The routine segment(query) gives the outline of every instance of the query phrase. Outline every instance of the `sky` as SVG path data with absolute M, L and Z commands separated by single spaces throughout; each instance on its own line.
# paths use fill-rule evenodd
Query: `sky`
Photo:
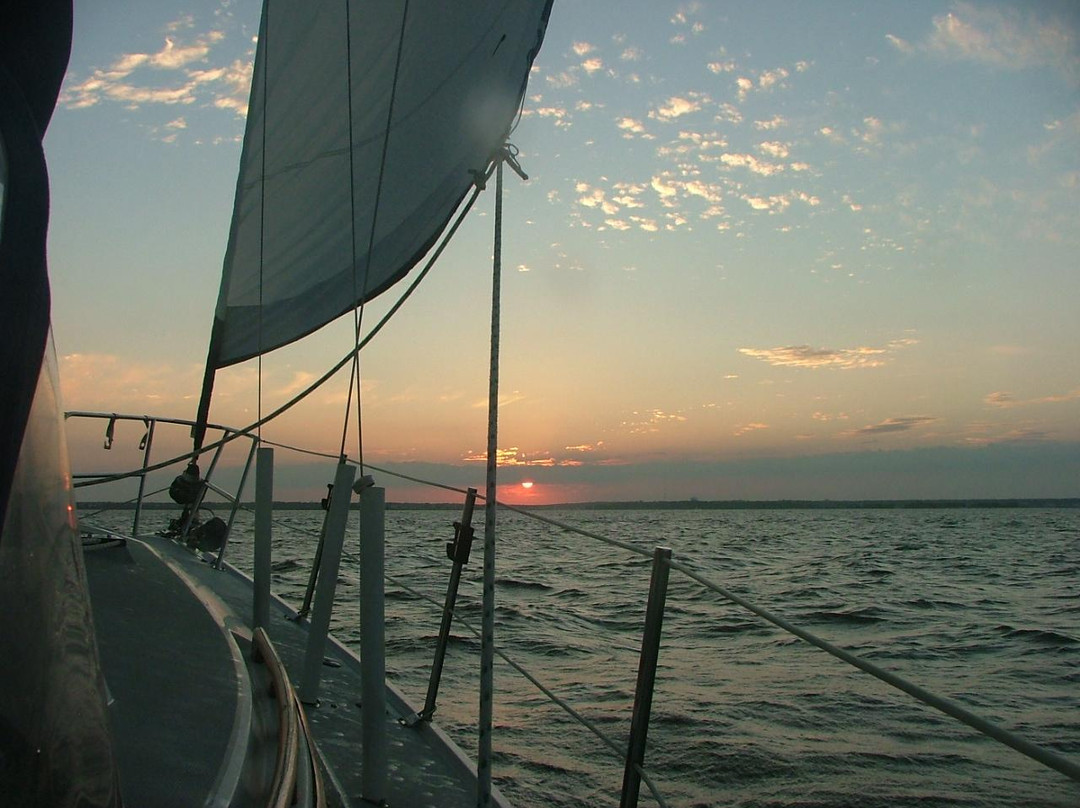
M 499 497 L 508 501 L 1075 497 L 1080 495 L 1080 11 L 1074 2 L 556 2 L 513 141 L 529 181 L 508 174 L 504 205 Z M 69 73 L 45 141 L 53 196 L 49 248 L 54 330 L 66 408 L 192 418 L 195 410 L 230 218 L 260 7 L 250 0 L 144 3 L 102 0 L 77 3 Z M 487 192 L 431 276 L 363 356 L 362 426 L 349 421 L 345 451 L 374 465 L 483 491 L 493 199 Z M 350 317 L 263 359 L 261 409 L 268 412 L 350 350 L 352 321 Z M 349 381 L 345 373 L 315 394 L 310 404 L 263 429 L 263 438 L 338 454 Z M 220 372 L 212 420 L 243 426 L 261 410 L 256 363 Z M 75 467 L 116 468 L 135 458 L 142 424 L 124 430 L 111 455 L 101 452 L 103 426 L 69 423 Z M 277 499 L 319 496 L 332 476 L 332 462 L 278 451 Z M 452 495 L 375 475 L 392 500 L 436 501 Z M 155 457 L 185 449 L 185 434 L 156 436 Z M 392 290 L 366 308 L 363 322 L 372 325 L 398 294 Z

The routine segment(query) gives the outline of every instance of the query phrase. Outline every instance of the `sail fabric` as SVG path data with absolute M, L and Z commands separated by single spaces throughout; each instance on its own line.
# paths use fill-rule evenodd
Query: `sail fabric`
M 476 179 L 499 151 L 517 114 L 533 60 L 541 44 L 552 0 L 381 0 L 373 2 L 266 0 L 254 67 L 252 89 L 230 233 L 208 359 L 208 373 L 292 342 L 395 284 L 429 250 Z

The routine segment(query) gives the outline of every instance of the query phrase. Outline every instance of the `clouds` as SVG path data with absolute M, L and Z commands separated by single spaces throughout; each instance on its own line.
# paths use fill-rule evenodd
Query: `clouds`
M 937 418 L 929 416 L 905 416 L 888 418 L 876 424 L 865 426 L 856 430 L 852 434 L 863 436 L 868 436 L 908 431 L 927 424 L 935 422 Z
M 1017 399 L 1012 393 L 1003 391 L 993 392 L 984 397 L 984 403 L 996 408 L 1007 409 L 1019 407 L 1025 407 L 1033 405 L 1054 404 L 1080 400 L 1080 389 L 1075 389 L 1065 393 L 1027 399 Z
M 216 29 L 184 38 L 177 31 L 192 26 L 191 18 L 184 18 L 167 26 L 171 33 L 158 51 L 126 53 L 116 58 L 107 67 L 93 69 L 88 77 L 81 78 L 69 73 L 58 102 L 67 109 L 84 109 L 106 103 L 117 103 L 134 110 L 147 105 L 177 106 L 196 106 L 229 110 L 242 118 L 246 116 L 253 52 L 249 52 L 245 59 L 232 59 L 223 64 L 212 66 L 211 57 L 226 39 L 225 31 Z
M 932 18 L 930 31 L 920 43 L 914 44 L 892 34 L 886 34 L 886 41 L 899 52 L 908 55 L 921 51 L 948 61 L 963 61 L 1006 70 L 1020 70 L 1040 68 L 1051 68 L 1072 84 L 1080 81 L 1080 60 L 1075 26 L 1069 22 L 1044 13 L 1037 5 L 1020 9 L 976 5 L 968 2 L 957 2 L 948 13 L 937 15 Z
M 740 348 L 739 352 L 749 357 L 762 360 L 773 366 L 818 369 L 824 368 L 845 370 L 879 368 L 887 364 L 894 353 L 902 348 L 917 343 L 914 339 L 893 340 L 884 347 L 873 347 L 863 346 L 845 349 L 817 348 L 807 345 L 784 346 L 772 348 Z
M 705 105 L 711 103 L 709 98 L 706 94 L 697 92 L 689 92 L 685 97 L 675 96 L 668 98 L 666 102 L 649 111 L 648 117 L 665 122 L 670 122 L 682 116 L 699 111 Z

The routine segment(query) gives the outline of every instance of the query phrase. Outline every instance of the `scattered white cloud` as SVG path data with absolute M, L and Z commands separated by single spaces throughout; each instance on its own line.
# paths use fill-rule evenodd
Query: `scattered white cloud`
M 847 434 L 860 435 L 874 435 L 907 431 L 940 420 L 931 416 L 904 416 L 902 417 L 888 418 L 876 424 L 865 426 Z
M 623 136 L 629 138 L 645 132 L 645 128 L 642 122 L 630 117 L 621 117 L 616 120 L 616 126 L 624 132 Z
M 841 200 L 853 212 L 859 212 L 863 210 L 863 205 L 857 202 L 848 194 L 843 194 Z
M 1013 70 L 1042 67 L 1053 67 L 1073 82 L 1080 78 L 1075 27 L 1050 15 L 1040 14 L 1037 4 L 1024 10 L 992 7 L 961 2 L 955 4 L 951 12 L 933 18 L 933 29 L 925 43 L 926 49 L 945 58 L 975 62 Z
M 789 156 L 789 144 L 784 143 L 777 141 L 766 141 L 757 145 L 759 151 L 774 158 L 783 159 Z
M 830 126 L 824 126 L 819 129 L 818 133 L 831 142 L 835 144 L 844 144 L 847 142 L 845 137 Z
M 150 56 L 147 62 L 152 67 L 169 70 L 180 68 L 190 63 L 204 59 L 210 51 L 210 45 L 222 38 L 219 32 L 211 32 L 201 40 L 185 46 L 178 46 L 173 38 L 166 38 L 164 49 Z
M 231 110 L 241 117 L 246 116 L 251 70 L 251 60 L 237 60 L 229 65 L 205 67 L 213 48 L 226 37 L 221 30 L 211 30 L 184 41 L 175 35 L 166 37 L 163 47 L 155 53 L 130 53 L 119 56 L 107 67 L 93 70 L 90 76 L 82 79 L 70 74 L 58 102 L 69 109 L 89 108 L 105 102 L 120 103 L 131 110 L 146 105 L 197 105 Z M 167 26 L 171 33 L 193 27 L 193 22 L 189 16 Z M 175 130 L 170 137 L 175 138 Z
M 573 70 L 567 70 L 545 75 L 545 81 L 555 89 L 564 89 L 572 87 L 578 84 L 578 76 Z
M 525 108 L 522 112 L 522 118 L 536 116 L 542 118 L 547 118 L 553 120 L 557 128 L 566 128 L 571 126 L 572 122 L 569 113 L 564 107 L 556 106 L 539 106 L 532 108 Z
M 915 48 L 912 44 L 901 38 L 891 34 L 886 34 L 885 38 L 892 46 L 902 53 L 906 54 L 910 54 L 914 52 Z
M 782 116 L 778 115 L 774 115 L 770 120 L 755 120 L 754 125 L 757 130 L 773 130 L 787 126 L 789 121 Z
M 770 213 L 780 213 L 787 209 L 790 205 L 791 199 L 785 195 L 753 196 L 745 194 L 742 198 L 749 204 L 751 208 L 757 211 L 767 211 Z M 739 349 L 745 353 L 750 349 Z
M 682 116 L 696 112 L 702 109 L 703 104 L 710 103 L 708 97 L 701 93 L 690 92 L 683 96 L 672 96 L 661 106 L 649 111 L 648 117 L 666 122 L 674 120 Z
M 758 422 L 751 422 L 737 427 L 732 434 L 736 437 L 740 437 L 746 434 L 769 428 L 767 424 Z
M 496 465 L 500 467 L 570 467 L 582 465 L 579 460 L 554 457 L 551 452 L 545 450 L 531 451 L 525 451 L 516 446 L 507 448 L 496 449 Z M 479 463 L 488 461 L 486 451 L 477 452 L 469 451 L 462 456 L 462 461 Z
M 607 199 L 605 190 L 591 186 L 583 182 L 578 182 L 575 187 L 578 194 L 577 204 L 590 208 L 596 208 L 602 210 L 606 214 L 610 216 L 619 212 L 620 208 L 617 204 Z
M 660 409 L 649 409 L 645 410 L 632 412 L 630 416 L 622 422 L 621 426 L 631 434 L 643 434 L 659 432 L 662 425 L 686 422 L 688 418 L 680 412 L 666 412 Z
M 816 411 L 811 416 L 813 420 L 824 422 L 830 422 L 836 420 L 849 420 L 849 415 L 843 412 L 835 413 L 827 413 Z
M 784 165 L 760 160 L 752 154 L 723 153 L 719 159 L 722 164 L 732 167 L 744 167 L 753 173 L 763 176 L 771 176 L 784 171 Z
M 743 113 L 734 105 L 726 102 L 718 105 L 718 111 L 714 119 L 718 122 L 726 122 L 734 124 L 740 124 L 743 120 Z
M 663 200 L 669 200 L 674 198 L 678 193 L 678 187 L 660 176 L 654 176 L 651 180 L 651 187 L 659 196 Z
M 617 182 L 612 185 L 616 193 L 612 197 L 612 201 L 624 208 L 644 208 L 644 204 L 639 197 L 647 190 L 648 185 L 641 183 Z
M 931 29 L 921 41 L 914 43 L 890 33 L 885 35 L 886 41 L 901 54 L 909 55 L 920 52 L 953 61 L 966 61 L 1006 70 L 1045 68 L 1053 69 L 1072 84 L 1080 82 L 1080 56 L 1077 43 L 1075 19 L 1061 19 L 1038 3 L 1022 5 L 1012 8 L 966 2 L 954 2 L 950 12 L 932 17 Z
M 817 369 L 824 368 L 834 368 L 843 370 L 876 368 L 887 364 L 893 354 L 899 349 L 917 343 L 912 339 L 893 340 L 884 347 L 861 347 L 845 349 L 815 348 L 809 345 L 799 345 L 770 348 L 740 348 L 739 352 L 747 356 L 761 360 L 775 366 Z
M 788 70 L 782 67 L 777 69 L 764 71 L 759 75 L 758 82 L 759 88 L 765 90 L 778 86 L 784 86 L 784 80 L 788 78 L 790 74 Z
M 1066 393 L 1027 399 L 1017 399 L 1012 393 L 1003 391 L 991 393 L 984 398 L 984 402 L 989 405 L 1000 408 L 1011 408 L 1035 405 L 1063 403 L 1071 401 L 1080 400 L 1080 389 L 1074 389 Z

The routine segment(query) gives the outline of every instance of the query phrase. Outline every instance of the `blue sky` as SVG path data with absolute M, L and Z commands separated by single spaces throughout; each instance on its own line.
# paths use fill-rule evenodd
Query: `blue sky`
M 806 497 L 1075 496 L 1080 492 L 1080 261 L 1080 13 L 1074 3 L 618 3 L 556 2 L 515 141 L 530 182 L 509 179 L 506 200 L 501 436 L 503 496 L 523 500 Z M 67 407 L 193 416 L 229 221 L 259 4 L 235 1 L 162 5 L 115 2 L 77 5 L 71 67 L 46 143 L 54 194 L 50 249 L 55 329 Z M 480 205 L 441 264 L 364 360 L 364 454 L 368 461 L 389 466 L 417 463 L 458 483 L 480 481 L 485 434 L 486 344 L 492 199 Z M 272 406 L 348 351 L 350 321 L 264 360 L 264 407 Z M 269 429 L 269 437 L 337 451 L 345 377 L 318 395 L 310 408 Z M 213 417 L 245 424 L 257 412 L 253 366 L 223 373 Z M 387 481 L 391 498 L 437 498 Z M 74 435 L 76 461 L 99 438 Z M 322 489 L 298 472 L 290 492 Z

